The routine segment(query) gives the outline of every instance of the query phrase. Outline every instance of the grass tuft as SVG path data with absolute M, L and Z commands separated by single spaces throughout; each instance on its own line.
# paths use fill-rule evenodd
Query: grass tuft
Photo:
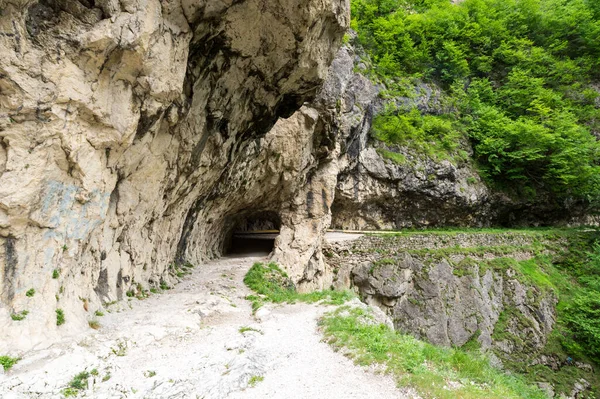
M 286 273 L 279 268 L 277 264 L 272 262 L 266 265 L 262 263 L 255 263 L 249 270 L 244 279 L 244 283 L 259 295 L 250 295 L 245 298 L 252 302 L 252 307 L 253 311 L 258 310 L 265 302 L 280 303 L 290 303 L 301 302 L 312 303 L 324 300 L 326 304 L 340 305 L 354 297 L 354 294 L 348 291 L 342 291 L 326 290 L 309 293 L 298 293 L 293 283 Z

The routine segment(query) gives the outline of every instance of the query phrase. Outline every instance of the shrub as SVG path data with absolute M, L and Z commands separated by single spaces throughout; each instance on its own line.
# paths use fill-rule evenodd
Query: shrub
M 0 356 L 0 364 L 5 369 L 3 370 L 8 370 L 14 366 L 20 359 L 21 358 L 15 358 L 8 356 Z
M 565 318 L 571 330 L 577 338 L 577 341 L 583 346 L 585 353 L 594 359 L 600 359 L 600 292 L 588 289 L 581 292 L 575 297 L 572 304 L 565 311 Z

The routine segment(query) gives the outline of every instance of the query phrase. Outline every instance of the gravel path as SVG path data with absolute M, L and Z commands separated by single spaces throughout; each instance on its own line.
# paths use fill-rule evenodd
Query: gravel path
M 242 284 L 243 276 L 253 263 L 265 259 L 255 256 L 241 258 L 224 258 L 204 265 L 196 270 L 173 289 L 144 300 L 136 299 L 110 306 L 105 316 L 100 318 L 101 328 L 43 350 L 28 353 L 9 373 L 0 376 L 0 397 L 4 399 L 19 398 L 62 398 L 61 391 L 78 372 L 97 369 L 99 375 L 88 378 L 87 390 L 81 391 L 80 397 L 103 398 L 312 398 L 344 399 L 357 398 L 405 398 L 391 379 L 356 366 L 351 361 L 322 342 L 317 329 L 317 319 L 328 309 L 323 306 L 302 304 L 264 307 L 252 317 L 250 303 L 243 298 L 251 292 Z

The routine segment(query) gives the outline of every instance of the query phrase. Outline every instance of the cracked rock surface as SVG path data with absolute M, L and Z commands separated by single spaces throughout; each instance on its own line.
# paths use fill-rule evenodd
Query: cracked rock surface
M 296 191 L 317 162 L 308 145 L 314 116 L 309 110 L 290 119 L 305 127 L 306 134 L 271 145 L 267 134 L 280 117 L 287 118 L 317 94 L 349 22 L 349 6 L 346 0 L 261 1 L 107 0 L 93 2 L 69 0 L 0 0 L 0 249 L 0 353 L 37 347 L 87 328 L 91 308 L 126 297 L 127 292 L 173 283 L 169 265 L 188 262 L 197 265 L 222 254 L 228 237 L 236 221 L 255 212 L 270 211 L 281 213 L 283 235 L 278 243 L 303 255 L 286 265 L 293 276 L 308 286 L 319 286 L 321 261 L 313 259 L 319 244 L 297 238 L 295 224 L 310 232 L 322 228 L 309 221 L 320 216 L 306 211 L 315 203 L 306 192 Z M 55 310 L 64 310 L 66 325 L 57 328 Z M 9 315 L 28 310 L 27 318 L 16 324 Z M 36 293 L 32 298 L 24 294 L 33 287 Z

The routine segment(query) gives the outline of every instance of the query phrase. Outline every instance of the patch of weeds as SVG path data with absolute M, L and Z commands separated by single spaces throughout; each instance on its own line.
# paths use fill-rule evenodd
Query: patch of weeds
M 98 370 L 95 368 L 90 371 L 90 375 L 94 376 L 98 376 L 99 374 Z
M 65 243 L 62 247 L 63 252 L 64 252 L 68 251 L 68 247 Z
M 161 280 L 160 279 L 160 283 L 159 288 L 162 290 L 168 290 L 172 287 L 169 287 L 167 283 L 165 282 L 167 281 Z
M 467 352 L 458 348 L 437 347 L 408 335 L 399 333 L 382 324 L 376 324 L 365 320 L 373 320 L 372 316 L 365 310 L 344 306 L 326 315 L 318 322 L 328 343 L 337 349 L 345 349 L 357 364 L 364 365 L 378 364 L 385 367 L 386 371 L 395 377 L 399 385 L 412 387 L 424 398 L 452 399 L 456 398 L 483 399 L 496 399 L 517 398 L 540 399 L 547 397 L 539 388 L 527 384 L 521 376 L 511 375 L 492 367 L 485 356 L 476 352 Z M 451 389 L 449 382 L 457 382 Z
M 26 293 L 27 298 L 28 297 L 32 297 L 34 296 L 36 291 L 35 290 L 34 288 L 30 288 Z
M 265 302 L 282 303 L 294 303 L 298 301 L 312 303 L 323 300 L 325 304 L 340 305 L 354 297 L 354 294 L 348 291 L 340 291 L 326 290 L 303 294 L 297 292 L 293 283 L 286 273 L 279 268 L 277 264 L 272 262 L 266 265 L 262 263 L 255 263 L 250 269 L 244 278 L 244 283 L 259 295 L 250 295 L 245 298 L 251 301 L 253 311 L 259 309 Z
M 157 375 L 156 371 L 151 370 L 148 370 L 143 373 L 146 378 L 151 378 Z
M 160 293 L 160 290 L 154 287 L 152 287 L 151 289 L 150 287 L 150 292 L 154 294 L 156 294 Z
M 246 326 L 241 326 L 238 331 L 243 334 L 243 333 L 248 332 L 257 332 L 261 334 L 263 334 L 264 333 L 260 330 L 252 327 Z
M 89 322 L 88 320 L 89 327 L 96 330 L 100 329 L 101 325 L 100 324 L 97 320 L 90 320 Z
M 79 393 L 87 388 L 87 381 L 90 376 L 90 372 L 84 371 L 72 377 L 74 378 L 69 382 L 69 386 L 62 391 L 63 395 L 66 397 L 76 397 Z
M 264 376 L 254 375 L 249 379 L 248 385 L 251 387 L 254 387 L 260 382 L 264 380 Z
M 60 275 L 60 273 L 59 269 L 54 269 L 52 273 L 52 278 L 54 279 L 58 279 Z
M 142 300 L 148 298 L 149 296 L 148 291 L 144 289 L 144 288 L 141 283 L 137 283 L 136 286 L 136 295 L 135 295 L 138 300 Z
M 59 326 L 64 324 L 65 322 L 65 318 L 64 311 L 61 309 L 56 309 L 56 325 Z
M 23 311 L 16 313 L 11 314 L 11 319 L 15 321 L 20 321 L 24 319 L 30 313 L 26 310 L 23 310 Z
M 135 292 L 133 290 L 129 290 L 126 292 L 126 296 L 131 298 L 135 296 Z
M 21 358 L 15 358 L 8 356 L 0 356 L 0 364 L 5 369 L 3 370 L 8 370 L 14 366 L 20 359 Z
M 100 317 L 104 316 L 104 313 L 100 310 L 96 310 L 95 312 L 95 316 Z
M 110 380 L 111 376 L 111 373 L 109 372 L 107 372 L 105 376 L 102 378 L 102 382 L 106 382 L 106 381 Z
M 117 347 L 115 348 L 111 348 L 111 352 L 115 355 L 121 357 L 126 356 L 127 352 L 127 348 L 125 344 L 122 342 L 118 342 Z
M 65 388 L 62 392 L 63 396 L 66 397 L 74 397 L 78 396 L 79 392 L 79 390 L 72 388 Z

